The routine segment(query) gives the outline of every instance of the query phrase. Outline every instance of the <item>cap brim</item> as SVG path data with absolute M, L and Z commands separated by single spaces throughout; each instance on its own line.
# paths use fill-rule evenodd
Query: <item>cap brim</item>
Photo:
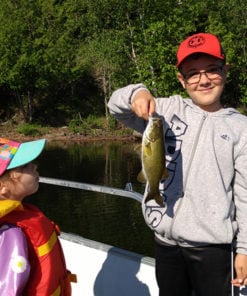
M 37 140 L 23 143 L 22 142 L 18 149 L 16 153 L 10 163 L 7 168 L 7 170 L 15 168 L 26 164 L 32 161 L 39 156 L 42 151 L 44 148 L 46 140 L 44 139 L 39 139 L 41 140 Z
M 214 57 L 218 59 L 224 60 L 225 59 L 224 56 L 221 56 L 216 54 L 210 53 L 203 51 L 196 51 L 198 52 L 193 52 L 187 55 L 182 58 L 181 59 L 176 65 L 177 69 L 181 64 L 181 63 L 185 61 L 188 58 L 195 54 L 202 54 L 208 56 Z

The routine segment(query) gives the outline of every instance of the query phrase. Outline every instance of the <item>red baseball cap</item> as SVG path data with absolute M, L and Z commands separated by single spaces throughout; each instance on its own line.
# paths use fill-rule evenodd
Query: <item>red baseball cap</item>
M 225 54 L 220 42 L 217 36 L 213 34 L 207 33 L 198 33 L 191 36 L 190 36 L 181 43 L 178 49 L 177 54 L 177 62 L 176 67 L 179 67 L 182 62 L 186 58 L 191 55 L 195 53 L 202 53 L 210 55 L 220 59 L 225 60 Z

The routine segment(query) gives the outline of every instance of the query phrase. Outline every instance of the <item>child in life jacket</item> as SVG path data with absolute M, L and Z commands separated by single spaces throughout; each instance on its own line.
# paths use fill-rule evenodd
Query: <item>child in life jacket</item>
M 0 273 L 0 295 L 4 295 L 13 296 L 17 295 L 34 296 L 67 296 L 71 295 L 71 287 L 70 283 L 72 277 L 66 269 L 65 258 L 58 238 L 59 230 L 55 223 L 45 216 L 39 209 L 32 205 L 23 202 L 24 198 L 36 192 L 39 186 L 39 176 L 36 165 L 31 162 L 43 151 L 45 143 L 44 139 L 24 143 L 20 143 L 6 139 L 0 138 L 0 260 L 1 264 Z

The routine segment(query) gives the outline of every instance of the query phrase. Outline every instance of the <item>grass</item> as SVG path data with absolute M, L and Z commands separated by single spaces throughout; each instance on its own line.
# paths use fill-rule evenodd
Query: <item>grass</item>
M 113 117 L 109 117 L 107 121 L 105 117 L 88 116 L 86 119 L 81 119 L 79 115 L 69 122 L 68 126 L 59 127 L 43 126 L 39 124 L 31 123 L 26 123 L 14 124 L 10 122 L 7 122 L 0 124 L 0 129 L 1 137 L 4 137 L 12 139 L 29 139 L 43 137 L 48 138 L 52 140 L 62 138 L 72 138 L 85 139 L 86 137 L 93 138 L 115 138 L 128 137 L 133 135 L 133 130 L 128 128 L 116 121 Z
M 45 129 L 40 125 L 25 123 L 18 125 L 17 130 L 16 128 L 17 133 L 21 134 L 25 136 L 33 136 L 31 137 L 41 136 L 47 132 L 47 129 Z

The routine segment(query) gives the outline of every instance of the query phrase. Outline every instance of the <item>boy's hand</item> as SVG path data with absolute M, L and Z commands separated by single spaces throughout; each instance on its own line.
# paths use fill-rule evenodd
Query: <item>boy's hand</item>
M 232 280 L 232 284 L 235 286 L 239 287 L 245 285 L 247 285 L 247 255 L 239 254 L 237 254 L 235 258 L 234 267 L 235 267 L 236 277 Z
M 132 104 L 131 104 L 133 112 L 135 112 L 137 116 L 142 118 L 146 120 L 148 120 L 148 117 L 152 115 L 155 111 L 155 101 L 153 97 L 148 90 L 139 90 L 135 95 L 132 101 Z

